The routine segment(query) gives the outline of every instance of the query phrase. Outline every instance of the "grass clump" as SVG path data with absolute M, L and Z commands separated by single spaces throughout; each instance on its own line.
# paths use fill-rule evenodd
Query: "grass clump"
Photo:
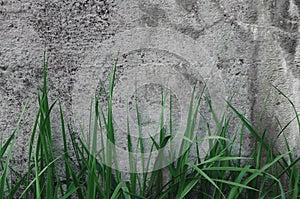
M 88 144 L 81 139 L 75 136 L 71 125 L 65 123 L 63 110 L 58 99 L 49 105 L 47 86 L 47 61 L 45 57 L 44 64 L 44 81 L 42 93 L 37 95 L 39 108 L 31 135 L 28 158 L 28 169 L 25 175 L 21 175 L 14 171 L 9 162 L 12 155 L 14 144 L 19 132 L 17 125 L 16 129 L 9 138 L 2 146 L 0 152 L 1 163 L 0 198 L 78 198 L 82 199 L 107 198 L 151 198 L 155 199 L 172 198 L 199 198 L 203 199 L 218 198 L 299 198 L 299 171 L 296 166 L 299 160 L 294 156 L 286 140 L 287 153 L 281 153 L 271 144 L 266 142 L 265 133 L 259 131 L 239 112 L 227 101 L 228 106 L 239 119 L 242 124 L 232 140 L 228 138 L 231 117 L 215 118 L 216 128 L 216 133 L 212 134 L 211 129 L 207 123 L 207 137 L 195 137 L 197 120 L 201 115 L 199 108 L 202 96 L 196 97 L 192 96 L 182 142 L 180 146 L 181 156 L 175 161 L 162 168 L 149 172 L 137 173 L 137 161 L 134 155 L 134 148 L 138 148 L 144 154 L 144 143 L 142 139 L 138 139 L 137 147 L 135 147 L 130 132 L 129 124 L 127 129 L 128 133 L 127 142 L 129 154 L 130 166 L 129 178 L 125 181 L 122 177 L 123 173 L 107 165 L 113 164 L 118 169 L 117 161 L 115 161 L 116 149 L 113 147 L 108 150 L 98 148 L 97 139 L 108 146 L 115 143 L 115 134 L 112 109 L 113 93 L 117 61 L 113 66 L 110 78 L 110 85 L 107 97 L 108 101 L 107 114 L 102 110 L 96 97 L 90 121 L 93 127 L 88 132 L 92 139 Z M 170 95 L 170 117 L 167 128 L 163 123 L 164 115 L 160 114 L 160 131 L 158 140 L 151 136 L 152 143 L 151 152 L 155 150 L 161 152 L 154 164 L 159 164 L 165 157 L 163 150 L 173 137 L 172 102 Z M 55 155 L 51 129 L 51 115 L 54 106 L 59 106 L 59 111 L 61 122 L 61 131 L 63 139 L 63 150 L 60 155 Z M 252 134 L 255 141 L 255 149 L 249 157 L 242 157 L 241 147 L 238 154 L 234 153 L 234 144 L 238 139 L 242 141 L 242 136 L 246 131 Z M 209 140 L 210 148 L 203 157 L 200 153 L 201 149 L 200 140 Z M 64 163 L 64 174 L 58 173 L 58 160 Z M 148 171 L 149 161 L 142 159 L 143 170 Z M 167 95 L 162 95 L 162 114 L 164 111 Z M 139 106 L 136 102 L 136 111 L 139 128 L 141 124 L 139 116 Z M 194 147 L 196 151 L 196 158 L 193 162 L 190 158 Z M 294 109 L 299 126 L 298 114 L 293 103 L 289 100 Z M 105 133 L 106 139 L 99 137 L 99 132 Z M 73 148 L 68 147 L 68 136 Z M 20 121 L 26 109 L 25 105 L 19 121 Z M 8 174 L 9 172 L 14 179 L 14 184 Z M 215 112 L 209 102 L 211 113 Z M 285 96 L 279 89 L 280 94 Z M 138 128 L 140 134 L 142 129 Z

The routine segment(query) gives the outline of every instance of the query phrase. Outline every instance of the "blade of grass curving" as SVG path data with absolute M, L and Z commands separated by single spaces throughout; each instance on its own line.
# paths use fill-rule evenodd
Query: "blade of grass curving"
M 240 119 L 250 132 L 255 138 L 256 140 L 262 144 L 263 148 L 268 149 L 268 145 L 266 144 L 264 140 L 261 139 L 261 135 L 260 137 L 259 135 L 250 124 L 245 117 L 241 114 L 227 101 L 226 101 L 228 106 L 229 106 L 238 117 Z
M 287 123 L 282 129 L 281 127 L 281 131 L 278 133 L 277 138 L 281 137 L 280 136 L 286 129 L 296 118 L 295 116 L 294 118 Z
M 220 183 L 231 185 L 238 188 L 247 189 L 255 191 L 259 191 L 259 190 L 249 186 L 245 185 L 235 182 L 225 180 L 219 179 L 211 179 L 214 180 L 216 182 L 222 182 Z
M 220 154 L 216 156 L 213 156 L 210 158 L 204 161 L 197 165 L 198 166 L 204 165 L 208 165 L 210 163 L 220 162 L 225 161 L 229 161 L 244 160 L 249 160 L 252 158 L 244 157 L 222 157 L 223 155 L 224 154 Z
M 265 173 L 265 174 L 275 181 L 275 183 L 276 181 L 279 187 L 281 198 L 283 199 L 287 198 L 285 196 L 285 194 L 282 184 L 279 179 L 274 176 L 268 173 Z M 267 193 L 263 196 L 264 198 Z
M 253 172 L 251 172 L 250 167 L 251 166 L 246 166 L 239 174 L 235 180 L 235 182 L 239 183 L 239 185 L 247 172 L 254 173 L 259 171 L 255 169 L 253 169 Z M 228 196 L 229 199 L 234 198 L 236 198 L 239 194 L 239 190 L 240 192 L 239 188 L 241 187 L 235 186 L 232 188 L 231 189 Z
M 288 171 L 292 168 L 300 161 L 300 157 L 297 158 L 290 164 L 285 168 L 284 169 L 281 173 L 277 175 L 277 178 L 280 179 L 285 173 L 286 175 Z M 272 181 L 274 182 L 270 183 L 269 188 L 273 188 L 271 187 L 277 182 Z
M 270 174 L 264 172 L 275 164 L 281 159 L 285 156 L 289 154 L 289 152 L 278 156 L 272 161 L 264 166 L 256 172 L 252 174 L 248 177 L 247 178 L 244 182 L 243 184 L 246 185 L 249 183 L 258 176 L 260 176 L 265 173 L 266 174 L 270 176 Z M 234 189 L 228 194 L 231 196 L 236 195 L 236 191 L 238 190 Z M 273 179 L 280 183 L 277 179 L 277 178 L 274 177 Z M 278 185 L 281 187 L 281 184 Z M 234 193 L 234 194 L 232 193 L 233 191 Z
M 214 181 L 214 180 L 210 178 L 207 174 L 194 164 L 191 163 L 187 163 L 188 166 L 192 168 L 202 176 L 209 182 L 219 191 L 223 198 L 226 198 L 222 191 L 219 187 Z
M 299 162 L 300 158 L 300 157 L 294 159 L 292 155 L 292 150 L 290 148 L 287 140 L 285 135 L 283 133 L 283 137 L 284 136 L 287 149 L 287 151 L 290 151 L 291 153 L 289 153 L 289 158 L 291 163 L 289 163 L 283 158 L 282 160 L 283 164 L 282 166 L 281 162 L 278 162 L 282 169 L 281 173 L 280 173 L 275 176 L 279 179 L 285 174 L 291 177 L 292 176 L 293 169 L 297 162 Z M 273 181 L 269 186 L 267 190 L 269 190 L 273 188 L 273 185 L 277 182 Z
M 125 185 L 122 186 L 122 191 L 124 199 L 131 199 L 131 197 L 129 193 L 128 195 L 129 190 L 127 186 Z
M 130 196 L 131 196 L 135 199 L 147 199 L 149 198 L 139 195 L 128 192 L 124 192 L 127 194 Z
M 193 180 L 189 182 L 188 183 L 185 187 L 182 192 L 181 191 L 177 197 L 176 195 L 176 199 L 181 199 L 185 198 L 186 195 L 194 188 L 198 181 L 198 179 L 194 180 Z
M 1 175 L 0 182 L 0 197 L 3 198 L 5 197 L 5 182 L 7 178 L 7 174 L 10 162 L 10 161 L 13 151 L 17 136 L 18 136 L 19 132 L 19 126 L 22 119 L 28 106 L 29 102 L 29 100 L 27 100 L 27 101 L 21 112 L 21 114 L 19 118 L 15 129 L 12 135 L 14 135 L 12 140 L 8 141 L 10 142 L 10 146 L 8 150 L 7 156 L 5 161 L 4 168 Z
M 122 188 L 123 186 L 123 182 L 120 182 L 116 187 L 114 190 L 114 191 L 111 196 L 111 199 L 118 199 L 120 197 Z
M 11 136 L 10 136 L 2 147 L 1 146 L 0 153 L 0 158 L 2 159 L 4 154 L 6 151 L 8 147 L 11 143 L 15 137 L 15 131 L 14 131 Z
M 7 149 L 10 145 L 13 140 L 15 136 L 16 131 L 13 131 L 12 135 L 11 135 L 5 143 L 3 147 L 1 145 L 0 152 L 0 159 L 2 160 L 3 158 L 3 156 Z M 6 185 L 7 191 L 10 192 L 11 192 L 11 189 L 9 181 L 6 175 L 5 179 Z M 6 164 L 7 160 L 6 159 L 5 164 L 4 166 L 2 161 L 0 163 L 0 167 L 2 171 L 6 172 L 5 170 L 6 166 Z M 4 184 L 3 185 L 4 188 L 5 184 L 4 186 L 5 183 L 0 180 L 1 181 L 0 182 Z M 3 194 L 1 191 L 0 196 L 3 196 L 4 193 Z M 6 169 L 10 168 L 9 164 L 8 166 L 7 164 L 8 168 Z M 2 178 L 2 175 L 1 177 L 0 179 Z M 2 174 L 3 175 L 5 173 Z M 2 143 L 2 140 L 1 141 Z M 2 187 L 1 188 L 2 190 Z
M 300 133 L 300 122 L 299 115 L 296 108 L 294 103 L 289 99 L 290 98 L 286 96 L 281 90 L 276 87 L 277 86 L 272 85 L 279 93 L 280 94 L 286 98 L 289 102 L 291 105 L 296 116 L 298 126 L 299 130 L 298 128 L 299 132 L 297 133 Z
M 20 190 L 22 185 L 27 183 L 26 182 L 27 175 L 24 175 L 19 177 L 22 178 L 16 183 L 14 183 L 14 185 L 12 189 L 10 190 L 7 198 L 16 198 L 15 194 Z
M 223 171 L 227 171 L 240 172 L 244 172 L 246 171 L 248 173 L 254 173 L 258 171 L 258 169 L 250 169 L 250 168 L 249 164 L 248 166 L 242 167 L 235 167 L 231 166 L 225 167 L 219 166 L 203 167 L 202 170 L 205 171 L 219 171 L 217 170 Z M 199 167 L 198 164 L 197 166 Z
M 50 166 L 56 162 L 57 160 L 61 158 L 61 156 L 58 157 L 52 161 L 47 165 L 46 165 L 39 173 L 37 169 L 35 172 L 36 172 L 35 174 L 35 178 L 28 184 L 27 185 L 25 189 L 22 193 L 20 197 L 21 199 L 22 197 L 33 184 L 36 183 L 36 187 L 37 186 L 39 187 L 38 190 L 40 190 L 40 188 L 39 178 L 44 172 L 48 170 Z M 38 163 L 37 154 L 35 154 L 35 164 L 38 168 Z M 38 192 L 41 193 L 41 191 Z M 37 192 L 36 195 L 38 195 Z M 41 195 L 37 196 L 40 197 L 40 196 Z
M 74 186 L 64 194 L 60 199 L 68 199 L 69 198 L 76 192 L 77 188 L 75 188 Z
M 15 183 L 14 184 L 14 185 L 11 190 L 9 190 L 7 198 L 16 198 L 15 194 L 17 193 L 23 184 L 25 184 L 27 176 L 27 174 L 26 174 L 22 176 L 21 175 L 17 175 L 19 176 L 17 177 L 21 179 L 19 180 Z M 15 174 L 16 172 L 12 169 L 14 168 L 10 168 L 10 170 L 14 172 Z

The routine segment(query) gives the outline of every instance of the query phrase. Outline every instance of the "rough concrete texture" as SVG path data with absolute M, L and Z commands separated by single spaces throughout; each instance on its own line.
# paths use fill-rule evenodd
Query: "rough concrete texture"
M 86 127 L 89 110 L 89 101 L 99 87 L 100 78 L 107 85 L 113 58 L 120 52 L 117 73 L 114 108 L 116 116 L 115 120 L 121 130 L 118 136 L 119 146 L 126 151 L 126 144 L 122 136 L 127 110 L 129 111 L 131 125 L 136 124 L 134 103 L 135 93 L 134 83 L 139 82 L 138 87 L 141 109 L 147 113 L 145 117 L 145 130 L 153 129 L 160 108 L 158 98 L 160 88 L 166 86 L 164 80 L 169 80 L 169 89 L 173 96 L 176 121 L 185 121 L 189 95 L 194 85 L 202 86 L 205 81 L 208 86 L 208 95 L 220 116 L 223 109 L 223 100 L 228 97 L 234 106 L 251 120 L 256 123 L 265 99 L 270 91 L 269 101 L 260 128 L 268 127 L 270 137 L 276 138 L 275 132 L 279 132 L 276 117 L 281 121 L 283 126 L 294 117 L 289 103 L 271 87 L 271 83 L 283 90 L 298 106 L 300 90 L 300 65 L 299 28 L 300 5 L 298 0 L 161 0 L 88 0 L 84 1 L 74 0 L 49 0 L 45 1 L 31 0 L 1 0 L 0 5 L 0 99 L 1 103 L 0 116 L 0 131 L 6 139 L 13 129 L 26 99 L 33 97 L 24 120 L 21 125 L 21 135 L 18 140 L 13 163 L 25 166 L 30 134 L 34 119 L 37 105 L 35 96 L 42 80 L 42 70 L 43 52 L 46 48 L 49 60 L 48 78 L 51 99 L 61 98 L 66 114 L 76 124 L 81 123 Z M 297 125 L 293 124 L 286 134 L 291 145 L 296 147 L 299 140 Z M 59 115 L 53 115 L 55 143 L 60 147 Z M 251 153 L 251 136 L 245 135 L 244 140 L 245 153 Z M 204 101 L 202 110 L 209 114 Z M 278 145 L 284 149 L 284 143 L 279 140 Z

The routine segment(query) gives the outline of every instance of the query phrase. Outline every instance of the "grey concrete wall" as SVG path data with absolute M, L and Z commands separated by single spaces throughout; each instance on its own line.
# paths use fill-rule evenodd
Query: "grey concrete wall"
M 283 90 L 299 106 L 299 81 L 300 47 L 298 46 L 300 5 L 299 0 L 248 0 L 244 1 L 234 0 L 116 0 L 57 1 L 53 0 L 42 1 L 32 0 L 15 1 L 11 0 L 1 0 L 0 5 L 0 131 L 6 139 L 13 129 L 26 99 L 33 97 L 25 118 L 21 126 L 21 135 L 18 140 L 13 163 L 22 165 L 27 162 L 26 155 L 31 131 L 37 107 L 35 96 L 42 81 L 42 68 L 43 52 L 46 48 L 49 60 L 48 78 L 51 99 L 61 98 L 68 117 L 76 124 L 81 123 L 87 127 L 89 101 L 98 88 L 99 78 L 107 84 L 109 71 L 113 59 L 120 51 L 120 58 L 118 62 L 114 109 L 117 123 L 120 129 L 118 140 L 122 140 L 124 125 L 124 115 L 128 107 L 131 125 L 137 124 L 130 99 L 134 99 L 135 82 L 138 82 L 142 109 L 147 113 L 145 117 L 149 124 L 145 124 L 145 129 L 152 129 L 156 114 L 160 109 L 157 102 L 158 90 L 169 79 L 169 89 L 174 97 L 174 110 L 179 111 L 174 116 L 180 127 L 186 116 L 189 95 L 194 85 L 203 86 L 203 81 L 208 83 L 208 95 L 219 115 L 223 112 L 224 100 L 230 98 L 234 106 L 251 120 L 256 123 L 265 98 L 270 91 L 270 99 L 260 127 L 268 127 L 270 137 L 275 138 L 279 128 L 276 120 L 276 116 L 285 125 L 293 116 L 291 106 L 271 88 L 271 83 Z M 297 127 L 295 123 L 285 132 L 291 144 L 296 147 L 299 140 Z M 54 135 L 60 144 L 58 115 L 53 115 L 54 127 Z M 245 135 L 245 153 L 250 153 L 252 141 L 250 135 Z M 121 141 L 118 145 L 126 150 L 125 143 Z M 203 102 L 203 111 L 209 113 Z M 278 146 L 285 148 L 280 140 Z

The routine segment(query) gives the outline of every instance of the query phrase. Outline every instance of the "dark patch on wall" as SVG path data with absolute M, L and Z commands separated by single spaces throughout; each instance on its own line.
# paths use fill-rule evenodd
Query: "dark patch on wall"
M 30 0 L 15 1 L 11 1 L 7 0 L 5 1 L 0 1 L 0 17 L 1 19 L 5 19 L 14 20 L 12 19 L 24 20 L 25 17 L 26 19 L 26 14 L 30 8 L 30 4 L 31 4 Z
M 78 0 L 64 0 L 60 1 L 35 1 L 32 5 L 33 9 L 28 22 L 34 29 L 42 40 L 46 48 L 49 59 L 49 76 L 54 80 L 52 85 L 55 91 L 54 96 L 59 96 L 71 105 L 73 84 L 75 81 L 74 76 L 86 54 L 96 43 L 100 43 L 114 35 L 114 31 L 110 29 L 111 25 L 110 18 L 111 20 L 113 14 L 115 5 L 114 0 L 86 0 L 82 1 Z M 42 73 L 37 68 L 34 74 L 39 80 Z
M 176 0 L 176 3 L 187 11 L 190 12 L 197 10 L 197 0 Z
M 252 24 L 256 24 L 258 19 L 257 1 L 249 0 L 243 0 L 243 3 L 232 3 L 235 1 L 228 1 L 228 5 L 224 0 L 221 4 L 220 0 L 209 0 L 215 3 L 225 18 L 227 22 L 238 21 L 245 23 Z
M 239 26 L 239 25 L 235 23 L 234 22 L 231 26 L 234 32 L 234 38 L 238 38 L 237 39 L 248 43 L 248 42 L 252 43 L 253 41 L 253 37 L 252 33 L 247 30 L 244 29 Z
M 144 14 L 141 16 L 140 21 L 142 26 L 155 27 L 164 26 L 171 27 L 175 30 L 188 36 L 195 40 L 197 39 L 205 33 L 204 31 L 211 28 L 216 25 L 220 22 L 223 21 L 226 16 L 223 16 L 222 12 L 219 7 L 218 3 L 213 2 L 209 1 L 202 2 L 195 0 L 175 0 L 181 15 L 186 16 L 189 20 L 182 22 L 175 22 L 170 18 L 174 16 L 168 15 L 167 11 L 159 4 L 152 4 L 144 1 L 139 4 L 139 8 Z M 203 12 L 207 14 L 208 10 L 212 12 L 211 17 L 209 13 L 208 16 L 203 16 Z M 218 10 L 217 17 L 213 12 Z
M 295 77 L 300 79 L 300 63 L 295 63 L 295 67 L 292 68 L 292 72 Z
M 290 36 L 289 35 L 281 34 L 280 36 L 279 34 L 280 43 L 281 41 L 280 45 L 287 53 L 291 55 L 295 55 L 296 51 L 297 43 L 297 39 Z
M 287 62 L 292 63 L 295 57 L 296 50 L 297 46 L 297 35 L 299 24 L 295 18 L 296 17 L 291 16 L 289 12 L 290 6 L 290 2 L 286 0 L 275 0 L 269 4 L 270 11 L 271 15 L 271 21 L 272 25 L 282 30 L 282 32 L 277 33 L 277 34 L 281 48 L 287 53 L 287 57 L 286 58 Z M 299 8 L 300 9 L 299 5 L 300 5 L 299 1 L 297 0 L 298 1 L 294 1 Z
M 176 0 L 176 3 L 181 7 L 188 13 L 189 13 L 193 14 L 194 17 L 197 22 L 198 23 L 203 25 L 204 26 L 206 25 L 205 21 L 203 19 L 199 10 L 200 7 L 199 8 L 198 1 L 196 0 Z M 193 33 L 192 34 L 193 36 L 191 37 L 195 39 L 195 34 L 193 34 L 197 31 L 194 27 L 192 31 Z M 190 27 L 189 26 L 181 25 L 182 27 L 185 26 L 185 28 L 184 29 L 190 29 Z M 186 33 L 185 32 L 183 29 L 182 33 Z M 192 36 L 191 35 L 190 32 L 188 35 Z M 196 39 L 198 38 L 197 36 Z M 199 5 L 201 6 L 203 5 Z
M 69 44 L 74 44 L 74 47 L 85 47 L 85 45 L 91 45 L 96 40 L 102 41 L 108 38 L 110 34 L 106 31 L 110 24 L 109 18 L 112 16 L 112 10 L 114 6 L 113 1 L 105 0 L 92 0 L 80 1 L 76 0 L 68 1 L 64 0 L 57 2 L 37 2 L 34 4 L 36 12 L 33 12 L 30 21 L 31 24 L 45 41 L 45 44 L 49 45 L 59 42 Z
M 241 9 L 241 14 L 243 17 L 243 19 L 242 20 L 248 23 L 255 24 L 257 22 L 258 18 L 257 10 L 256 8 L 255 1 L 251 1 L 251 3 L 245 4 L 245 8 L 244 6 L 242 10 Z
M 142 4 L 141 6 L 140 4 L 140 9 L 145 13 L 142 17 L 141 19 L 143 24 L 145 24 L 150 27 L 156 27 L 158 26 L 160 21 L 164 20 L 166 17 L 166 13 L 163 9 L 159 8 L 159 6 L 155 4 L 156 5 L 146 5 Z
M 196 40 L 197 39 L 202 35 L 204 34 L 204 27 L 202 30 L 198 30 L 196 29 L 192 26 L 185 26 L 177 25 L 179 26 L 175 26 L 175 29 L 180 32 L 191 37 L 192 38 Z
M 300 78 L 300 62 L 298 62 L 295 58 L 293 64 L 294 64 L 294 68 L 293 66 L 292 71 L 295 77 Z M 297 49 L 298 44 L 299 46 L 300 39 L 299 41 L 300 37 L 297 38 L 299 39 L 294 39 L 295 50 L 296 49 Z M 295 0 L 294 2 L 298 8 L 299 14 L 300 16 L 300 2 L 299 0 Z M 298 27 L 300 22 L 300 20 L 299 22 L 300 18 L 299 20 L 298 18 Z M 299 61 L 299 58 L 298 59 Z
M 300 13 L 300 1 L 299 0 L 295 0 L 294 2 L 297 6 L 299 10 Z
M 69 1 L 63 0 L 64 1 L 51 2 L 35 2 L 33 5 L 35 10 L 29 20 L 29 24 L 33 27 L 43 41 L 50 56 L 55 56 L 55 61 L 54 65 L 58 67 L 77 67 L 81 58 L 84 56 L 85 52 L 94 46 L 95 42 L 99 43 L 106 39 L 107 39 L 114 35 L 113 31 L 109 31 L 110 23 L 110 19 L 113 13 L 114 4 L 112 0 L 88 0 L 84 1 L 74 0 Z
M 290 2 L 287 0 L 275 0 L 270 6 L 271 20 L 273 25 L 287 32 L 297 32 L 298 30 L 298 25 L 292 22 L 294 21 L 292 17 L 290 16 L 289 12 Z

